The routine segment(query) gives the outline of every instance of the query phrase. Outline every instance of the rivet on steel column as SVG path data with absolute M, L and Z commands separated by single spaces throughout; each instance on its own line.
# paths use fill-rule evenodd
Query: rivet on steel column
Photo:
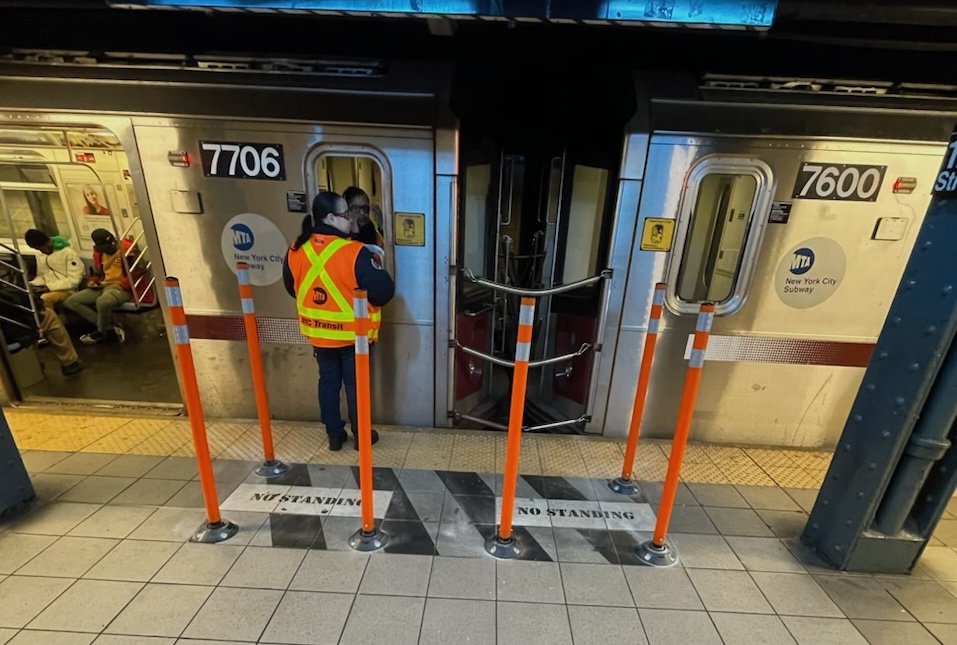
M 254 387 L 257 410 L 262 439 L 264 457 L 263 462 L 255 471 L 258 476 L 265 478 L 273 478 L 288 472 L 288 466 L 275 458 L 268 397 L 263 365 L 261 349 L 253 297 L 253 289 L 250 280 L 248 264 L 240 262 L 236 264 L 238 282 L 251 370 Z
M 206 433 L 204 414 L 200 397 L 193 358 L 191 351 L 188 328 L 178 278 L 168 276 L 165 281 L 165 292 L 169 309 L 177 355 L 177 361 L 183 386 L 185 403 L 191 427 L 200 480 L 206 511 L 207 519 L 191 537 L 190 542 L 214 543 L 226 540 L 234 536 L 238 531 L 238 525 L 221 518 L 217 492 Z

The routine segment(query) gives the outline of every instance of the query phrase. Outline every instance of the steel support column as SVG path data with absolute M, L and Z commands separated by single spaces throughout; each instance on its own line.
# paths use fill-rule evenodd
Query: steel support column
M 957 416 L 957 273 L 953 259 L 957 258 L 957 135 L 955 131 L 932 187 L 934 195 L 878 342 L 801 540 L 837 569 L 879 572 L 906 572 L 912 568 L 926 544 L 957 484 L 957 453 L 954 421 Z

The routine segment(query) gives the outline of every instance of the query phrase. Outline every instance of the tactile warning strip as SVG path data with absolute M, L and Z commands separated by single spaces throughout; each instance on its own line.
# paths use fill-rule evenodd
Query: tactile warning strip
M 129 418 L 109 415 L 63 414 L 33 410 L 7 409 L 5 413 L 20 450 L 47 450 L 171 456 L 193 456 L 191 427 L 186 419 Z M 680 477 L 684 482 L 816 488 L 824 478 L 831 456 L 829 452 L 728 446 L 693 443 L 688 446 Z M 375 464 L 384 468 L 503 473 L 505 463 L 505 434 L 476 431 L 377 426 L 382 439 L 375 447 Z M 592 437 L 532 435 L 522 436 L 520 470 L 521 474 L 572 477 L 612 478 L 622 472 L 623 441 Z M 357 464 L 357 453 L 348 442 L 342 451 L 330 452 L 320 424 L 301 422 L 276 422 L 273 426 L 276 457 L 288 463 L 307 463 L 351 466 Z M 254 421 L 216 421 L 207 424 L 207 435 L 211 452 L 216 458 L 255 461 L 263 458 L 259 425 Z M 670 442 L 658 440 L 641 440 L 632 469 L 635 479 L 662 480 L 667 470 Z

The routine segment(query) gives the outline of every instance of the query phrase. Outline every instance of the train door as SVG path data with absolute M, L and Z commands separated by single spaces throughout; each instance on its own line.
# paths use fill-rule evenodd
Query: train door
M 178 408 L 179 392 L 161 312 L 157 305 L 150 256 L 133 191 L 127 157 L 116 136 L 100 128 L 12 128 L 0 129 L 0 322 L 4 333 L 3 351 L 12 397 L 24 400 L 82 400 L 89 402 L 168 404 Z M 99 313 L 90 304 L 88 317 L 65 305 L 66 295 L 84 290 L 93 255 L 92 231 L 105 228 L 120 241 L 119 265 L 130 280 L 129 298 L 110 311 L 114 333 L 105 343 L 86 343 Z M 36 228 L 50 238 L 49 254 L 26 244 L 26 231 Z M 48 270 L 45 278 L 39 275 L 45 266 Z
M 527 142 L 490 147 L 462 155 L 458 249 L 460 276 L 456 295 L 453 417 L 460 422 L 502 429 L 507 422 L 511 370 L 501 362 L 513 360 L 520 298 L 524 295 L 537 296 L 535 328 L 524 423 L 527 429 L 567 431 L 582 430 L 586 421 L 603 290 L 617 152 L 616 146 L 548 145 Z

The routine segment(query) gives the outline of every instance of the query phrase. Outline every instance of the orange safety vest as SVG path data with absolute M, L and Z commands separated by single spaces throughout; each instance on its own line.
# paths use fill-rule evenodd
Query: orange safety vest
M 361 243 L 332 235 L 315 234 L 308 242 L 298 249 L 289 248 L 288 263 L 294 278 L 299 325 L 302 334 L 316 347 L 342 347 L 355 344 L 355 316 L 353 308 L 354 292 L 358 287 L 355 271 L 356 258 L 363 247 Z M 381 321 L 381 311 L 369 303 L 369 340 L 374 342 L 377 338 Z

